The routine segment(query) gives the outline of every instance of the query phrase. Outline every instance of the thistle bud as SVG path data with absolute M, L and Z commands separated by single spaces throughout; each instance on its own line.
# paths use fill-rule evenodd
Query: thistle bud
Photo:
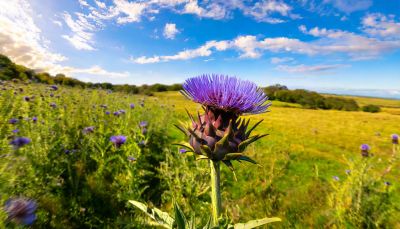
M 369 156 L 370 146 L 367 144 L 362 144 L 360 147 L 361 151 L 361 155 L 364 157 L 368 157 Z

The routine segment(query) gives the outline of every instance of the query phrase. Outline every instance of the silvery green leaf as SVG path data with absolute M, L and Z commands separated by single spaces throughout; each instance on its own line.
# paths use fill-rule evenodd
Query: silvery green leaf
M 249 221 L 246 223 L 239 223 L 234 225 L 234 229 L 250 229 L 254 228 L 267 224 L 274 222 L 282 221 L 281 220 L 281 219 L 277 217 L 272 217 L 274 218 L 266 218 L 254 220 Z
M 146 205 L 140 202 L 132 200 L 129 200 L 129 204 L 130 203 L 139 209 L 147 215 L 156 223 L 160 226 L 164 227 L 165 228 L 171 229 L 173 228 L 174 220 L 173 218 L 169 216 L 169 214 L 160 210 L 156 208 L 150 208 Z

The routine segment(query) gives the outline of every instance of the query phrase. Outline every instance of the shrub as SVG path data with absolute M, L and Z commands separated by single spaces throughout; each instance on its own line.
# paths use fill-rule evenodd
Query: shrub
M 366 105 L 362 107 L 362 109 L 364 112 L 377 113 L 381 111 L 381 108 L 379 106 L 370 104 L 371 105 Z

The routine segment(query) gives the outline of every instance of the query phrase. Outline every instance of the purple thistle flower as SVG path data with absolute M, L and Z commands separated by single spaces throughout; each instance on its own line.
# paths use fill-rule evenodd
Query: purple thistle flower
M 130 105 L 131 110 L 132 109 L 136 107 L 135 106 L 132 102 Z
M 87 134 L 95 132 L 94 131 L 94 126 L 88 126 L 90 127 L 86 127 L 81 131 L 85 134 Z
M 33 117 L 32 119 L 33 123 L 36 123 L 38 119 L 37 117 Z
M 51 85 L 50 88 L 55 91 L 59 89 L 58 88 L 56 85 Z
M 370 146 L 367 144 L 362 144 L 360 147 L 361 151 L 361 155 L 364 157 L 368 157 L 369 156 Z
M 120 135 L 116 135 L 118 136 L 112 136 L 110 137 L 110 141 L 118 148 L 123 144 L 126 142 L 126 136 Z
M 15 124 L 18 123 L 19 120 L 15 118 L 13 118 L 9 120 L 10 125 L 11 124 Z
M 105 113 L 106 115 L 110 115 L 112 113 L 110 111 L 106 111 Z
M 25 145 L 30 143 L 32 141 L 29 138 L 25 137 L 17 137 L 11 141 L 10 144 L 14 146 L 15 149 L 17 149 Z
M 50 102 L 50 106 L 53 108 L 56 108 L 58 106 L 53 102 L 51 104 Z
M 116 111 L 114 112 L 113 113 L 114 116 L 119 116 L 120 114 L 120 112 L 118 111 Z
M 183 87 L 182 94 L 189 99 L 206 106 L 216 109 L 234 113 L 234 114 L 239 115 L 245 113 L 254 114 L 266 112 L 268 107 L 270 106 L 270 102 L 266 104 L 268 98 L 261 88 L 257 87 L 257 85 L 249 81 L 243 81 L 235 77 L 212 74 L 214 75 L 203 75 L 188 79 L 184 82 Z
M 184 148 L 180 148 L 179 151 L 181 153 L 186 153 L 188 151 Z
M 132 162 L 138 160 L 136 158 L 132 156 L 128 156 L 128 160 Z
M 4 209 L 7 214 L 8 214 L 8 219 L 13 220 L 17 223 L 26 225 L 30 225 L 34 222 L 36 218 L 35 211 L 37 207 L 37 205 L 35 201 L 24 198 L 16 198 L 14 199 L 10 199 L 6 201 Z
M 399 144 L 399 135 L 395 134 L 392 134 L 391 139 L 392 137 L 392 143 L 395 144 Z
M 333 176 L 333 179 L 336 181 L 340 181 L 340 178 L 337 176 Z
M 141 121 L 139 124 L 140 127 L 142 128 L 147 127 L 148 123 L 147 121 Z

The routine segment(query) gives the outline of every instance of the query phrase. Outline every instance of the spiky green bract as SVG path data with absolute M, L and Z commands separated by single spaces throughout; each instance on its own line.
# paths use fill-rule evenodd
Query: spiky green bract
M 207 158 L 214 161 L 221 161 L 232 169 L 231 160 L 246 161 L 256 164 L 256 162 L 243 154 L 243 153 L 247 146 L 265 136 L 267 134 L 249 136 L 256 126 L 264 120 L 260 120 L 253 127 L 249 128 L 249 119 L 240 118 L 239 116 L 232 112 L 228 112 L 211 107 L 204 107 L 205 111 L 203 115 L 198 114 L 195 119 L 188 111 L 188 114 L 192 125 L 187 127 L 179 126 L 177 127 L 188 136 L 190 146 L 184 145 L 202 158 Z

